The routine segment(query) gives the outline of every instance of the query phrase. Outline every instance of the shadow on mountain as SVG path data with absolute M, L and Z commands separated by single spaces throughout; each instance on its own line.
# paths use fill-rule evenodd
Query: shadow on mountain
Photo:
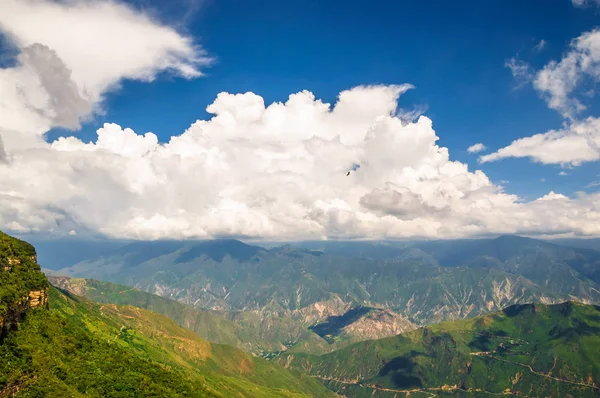
M 369 312 L 372 308 L 360 306 L 352 309 L 340 316 L 329 316 L 326 321 L 320 324 L 309 327 L 310 330 L 322 337 L 329 335 L 336 335 L 346 326 L 356 321 Z
M 220 239 L 222 240 L 217 240 L 201 242 L 196 244 L 188 250 L 180 255 L 178 257 L 175 261 L 177 263 L 186 263 L 204 255 L 217 262 L 222 262 L 225 257 L 228 256 L 240 262 L 245 262 L 249 261 L 255 256 L 263 250 L 261 247 L 246 245 L 245 243 L 232 239 Z
M 568 341 L 577 341 L 583 336 L 600 336 L 600 328 L 598 327 L 589 325 L 588 323 L 582 320 L 576 318 L 571 321 L 571 326 L 566 326 L 556 325 L 550 330 L 549 335 L 554 340 L 560 339 Z
M 114 254 L 123 256 L 125 260 L 125 267 L 133 267 L 150 260 L 173 252 L 180 249 L 183 245 L 183 243 L 178 241 L 154 241 L 150 242 L 136 242 L 121 248 L 115 251 Z
M 484 332 L 467 344 L 471 349 L 475 349 L 479 351 L 488 351 L 492 350 L 493 346 L 494 346 L 491 339 L 492 335 Z
M 407 355 L 395 358 L 385 364 L 379 373 L 379 377 L 389 377 L 397 388 L 407 388 L 422 387 L 423 383 L 416 373 L 417 364 L 414 362 L 414 358 L 424 355 L 413 350 Z
M 513 305 L 506 308 L 503 311 L 504 314 L 509 317 L 514 317 L 523 314 L 533 314 L 536 312 L 534 304 L 522 304 L 520 305 Z

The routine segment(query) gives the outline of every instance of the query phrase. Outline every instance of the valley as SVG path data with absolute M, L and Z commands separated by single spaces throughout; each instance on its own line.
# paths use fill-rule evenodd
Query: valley
M 123 350 L 124 357 L 144 358 L 161 373 L 162 365 L 181 373 L 200 396 L 303 396 L 327 396 L 331 394 L 352 397 L 447 396 L 596 396 L 599 392 L 600 365 L 592 352 L 600 348 L 600 307 L 595 306 L 597 254 L 586 249 L 572 249 L 516 237 L 468 242 L 410 245 L 377 258 L 334 255 L 312 249 L 281 246 L 267 249 L 232 240 L 199 242 L 132 243 L 100 257 L 56 271 L 45 271 L 52 286 L 31 287 L 45 292 L 50 310 L 34 312 L 16 323 L 23 325 L 8 335 L 5 355 L 15 355 L 14 348 L 34 339 L 40 350 L 30 352 L 44 358 L 52 341 L 70 341 L 60 329 L 37 334 L 49 322 L 66 325 L 80 335 L 109 342 L 102 350 Z M 20 388 L 38 388 L 26 375 L 13 370 L 5 380 L 5 394 Z M 57 379 L 44 368 L 34 368 L 48 386 L 78 388 L 75 379 Z M 78 349 L 65 347 L 54 366 L 70 369 Z M 534 274 L 543 261 L 551 263 L 550 272 Z M 132 386 L 139 382 L 136 375 L 129 382 Z
M 493 395 L 594 397 L 600 393 L 600 376 L 596 352 L 600 344 L 600 307 L 570 302 L 553 305 L 528 304 L 511 306 L 502 311 L 471 319 L 438 324 L 386 339 L 358 343 L 332 353 L 321 356 L 293 353 L 283 355 L 276 359 L 286 367 L 303 371 L 322 381 L 334 391 L 354 397 L 373 396 L 379 397 L 406 396 L 478 396 Z
M 578 249 L 521 237 L 505 236 L 494 239 L 416 242 L 392 245 L 357 243 L 354 252 L 346 250 L 351 244 L 298 244 L 266 248 L 231 240 L 192 242 L 165 241 L 152 244 L 145 242 L 132 243 L 105 254 L 50 273 L 79 278 L 93 278 L 109 282 L 124 283 L 134 288 L 164 297 L 227 319 L 252 335 L 248 343 L 233 344 L 255 354 L 265 355 L 286 350 L 322 354 L 359 341 L 386 337 L 435 323 L 477 316 L 515 304 L 534 302 L 548 304 L 574 300 L 586 303 L 600 303 L 600 252 L 588 249 Z

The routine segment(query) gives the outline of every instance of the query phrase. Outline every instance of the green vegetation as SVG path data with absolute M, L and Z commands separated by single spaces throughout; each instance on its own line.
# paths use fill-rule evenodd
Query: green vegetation
M 55 286 L 99 303 L 123 305 L 131 305 L 153 311 L 171 319 L 181 326 L 193 331 L 202 338 L 211 342 L 230 345 L 254 354 L 267 356 L 272 352 L 279 352 L 295 346 L 300 342 L 311 352 L 328 352 L 328 344 L 317 335 L 311 332 L 297 322 L 289 319 L 278 318 L 262 319 L 257 313 L 231 312 L 216 312 L 192 308 L 179 302 L 122 285 L 90 279 L 59 277 L 50 276 L 49 280 Z
M 40 268 L 36 261 L 36 253 L 34 247 L 26 242 L 16 239 L 5 234 L 0 231 L 0 338 L 2 335 L 2 331 L 4 324 L 3 320 L 8 316 L 7 312 L 12 306 L 21 308 L 26 303 L 29 292 L 43 290 L 48 287 L 48 283 L 44 275 L 40 272 Z
M 398 336 L 359 343 L 322 356 L 303 354 L 285 354 L 276 359 L 289 368 L 301 370 L 324 382 L 332 390 L 352 397 L 437 396 L 477 396 L 504 395 L 569 397 L 594 397 L 600 395 L 600 319 L 600 307 L 568 302 L 549 306 L 531 304 L 511 306 L 503 311 L 476 318 L 444 323 L 421 329 Z
M 10 333 L 0 347 L 0 395 L 18 391 L 17 396 L 31 397 L 44 396 L 59 396 L 58 392 L 64 392 L 65 396 L 125 397 L 202 396 L 228 397 L 232 395 L 250 397 L 327 396 L 326 390 L 314 381 L 285 370 L 277 365 L 249 355 L 229 346 L 211 344 L 201 339 L 192 332 L 178 326 L 172 321 L 152 312 L 129 306 L 99 305 L 87 300 L 63 293 L 52 287 L 50 293 L 51 310 L 35 311 L 28 314 L 18 331 Z
M 2 288 L 18 286 L 16 301 L 8 300 L 14 296 L 5 295 L 4 305 L 8 313 L 20 313 L 13 321 L 13 328 L 6 333 L 0 343 L 0 396 L 33 397 L 244 397 L 323 397 L 333 395 L 317 381 L 294 371 L 289 371 L 274 363 L 250 355 L 230 346 L 210 343 L 159 314 L 132 306 L 102 305 L 54 288 L 49 289 L 49 307 L 36 305 L 38 309 L 33 310 L 31 294 L 27 295 L 29 289 L 46 289 L 47 282 L 35 261 L 35 251 L 30 245 L 3 235 L 0 247 L 3 262 L 9 269 L 0 271 L 13 275 L 7 281 L 17 281 L 13 285 L 3 284 Z

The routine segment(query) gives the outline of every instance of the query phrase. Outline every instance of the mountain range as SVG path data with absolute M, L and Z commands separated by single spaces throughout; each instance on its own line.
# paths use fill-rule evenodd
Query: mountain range
M 332 390 L 349 397 L 474 397 L 505 396 L 538 397 L 596 397 L 600 395 L 600 359 L 597 354 L 600 347 L 600 307 L 571 302 L 552 305 L 528 304 L 510 306 L 501 311 L 474 318 L 439 324 L 380 340 L 361 342 L 322 356 L 298 353 L 285 353 L 276 360 L 288 368 L 300 370 L 320 380 Z
M 86 278 L 50 275 L 51 287 L 37 262 L 36 250 L 27 243 L 0 233 L 0 396 L 127 397 L 134 396 L 243 397 L 313 397 L 338 396 L 356 397 L 453 396 L 593 397 L 600 395 L 600 306 L 596 305 L 599 252 L 513 236 L 485 240 L 400 243 L 388 252 L 374 256 L 338 253 L 289 245 L 266 248 L 231 240 L 196 242 L 135 242 L 57 272 L 120 281 L 126 285 Z
M 421 242 L 361 242 L 348 253 L 342 252 L 352 244 L 340 242 L 318 246 L 308 243 L 267 248 L 246 244 L 236 240 L 222 240 L 195 242 L 166 241 L 154 242 L 136 242 L 51 273 L 57 275 L 95 279 L 123 284 L 220 315 L 247 329 L 268 326 L 266 331 L 256 333 L 260 339 L 272 341 L 274 335 L 286 350 L 324 353 L 361 340 L 385 337 L 433 323 L 476 316 L 520 303 L 556 303 L 572 300 L 588 303 L 600 303 L 600 251 L 577 248 L 516 236 L 503 236 L 495 239 L 460 240 Z M 262 351 L 262 347 L 255 346 L 250 352 Z

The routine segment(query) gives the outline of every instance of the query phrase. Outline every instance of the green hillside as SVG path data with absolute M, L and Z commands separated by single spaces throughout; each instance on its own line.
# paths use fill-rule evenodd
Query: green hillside
M 128 397 L 133 396 L 213 396 L 217 397 L 326 396 L 325 392 L 313 381 L 291 373 L 272 363 L 251 356 L 229 346 L 212 344 L 200 339 L 196 334 L 153 312 L 130 306 L 101 305 L 50 288 L 51 311 L 37 311 L 28 315 L 18 331 L 9 334 L 0 348 L 0 372 L 3 376 L 0 386 L 0 395 L 19 390 L 18 396 L 58 396 L 60 391 L 65 391 L 66 396 Z
M 122 285 L 90 279 L 59 277 L 49 276 L 49 280 L 55 286 L 99 303 L 126 305 L 131 305 L 149 310 L 163 315 L 173 320 L 179 325 L 195 332 L 198 336 L 211 342 L 230 345 L 254 354 L 261 354 L 280 351 L 288 349 L 289 342 L 302 342 L 309 352 L 326 352 L 328 344 L 316 334 L 305 328 L 296 321 L 276 318 L 264 321 L 257 314 L 237 312 L 219 313 L 193 308 L 179 302 Z
M 450 396 L 470 396 L 513 395 L 533 397 L 595 397 L 600 395 L 600 307 L 570 302 L 548 306 L 528 304 L 508 307 L 504 311 L 470 319 L 438 324 L 394 337 L 358 343 L 326 355 L 286 354 L 276 359 L 287 367 L 308 373 L 338 393 L 353 397 Z
M 3 278 L 2 292 L 17 292 L 11 295 L 3 294 L 4 321 L 10 320 L 10 327 L 5 327 L 0 342 L 0 397 L 194 397 L 314 397 L 334 395 L 316 381 L 293 371 L 289 371 L 274 363 L 250 355 L 231 346 L 209 343 L 191 331 L 183 328 L 164 316 L 137 307 L 100 304 L 48 286 L 46 279 L 35 262 L 35 250 L 24 242 L 2 235 L 0 250 L 3 256 L 0 274 Z
M 30 306 L 29 294 L 34 291 L 38 298 L 35 305 L 44 304 L 44 296 L 49 283 L 41 272 L 36 260 L 36 252 L 34 247 L 28 243 L 9 236 L 0 231 L 0 338 L 19 321 L 24 311 Z

